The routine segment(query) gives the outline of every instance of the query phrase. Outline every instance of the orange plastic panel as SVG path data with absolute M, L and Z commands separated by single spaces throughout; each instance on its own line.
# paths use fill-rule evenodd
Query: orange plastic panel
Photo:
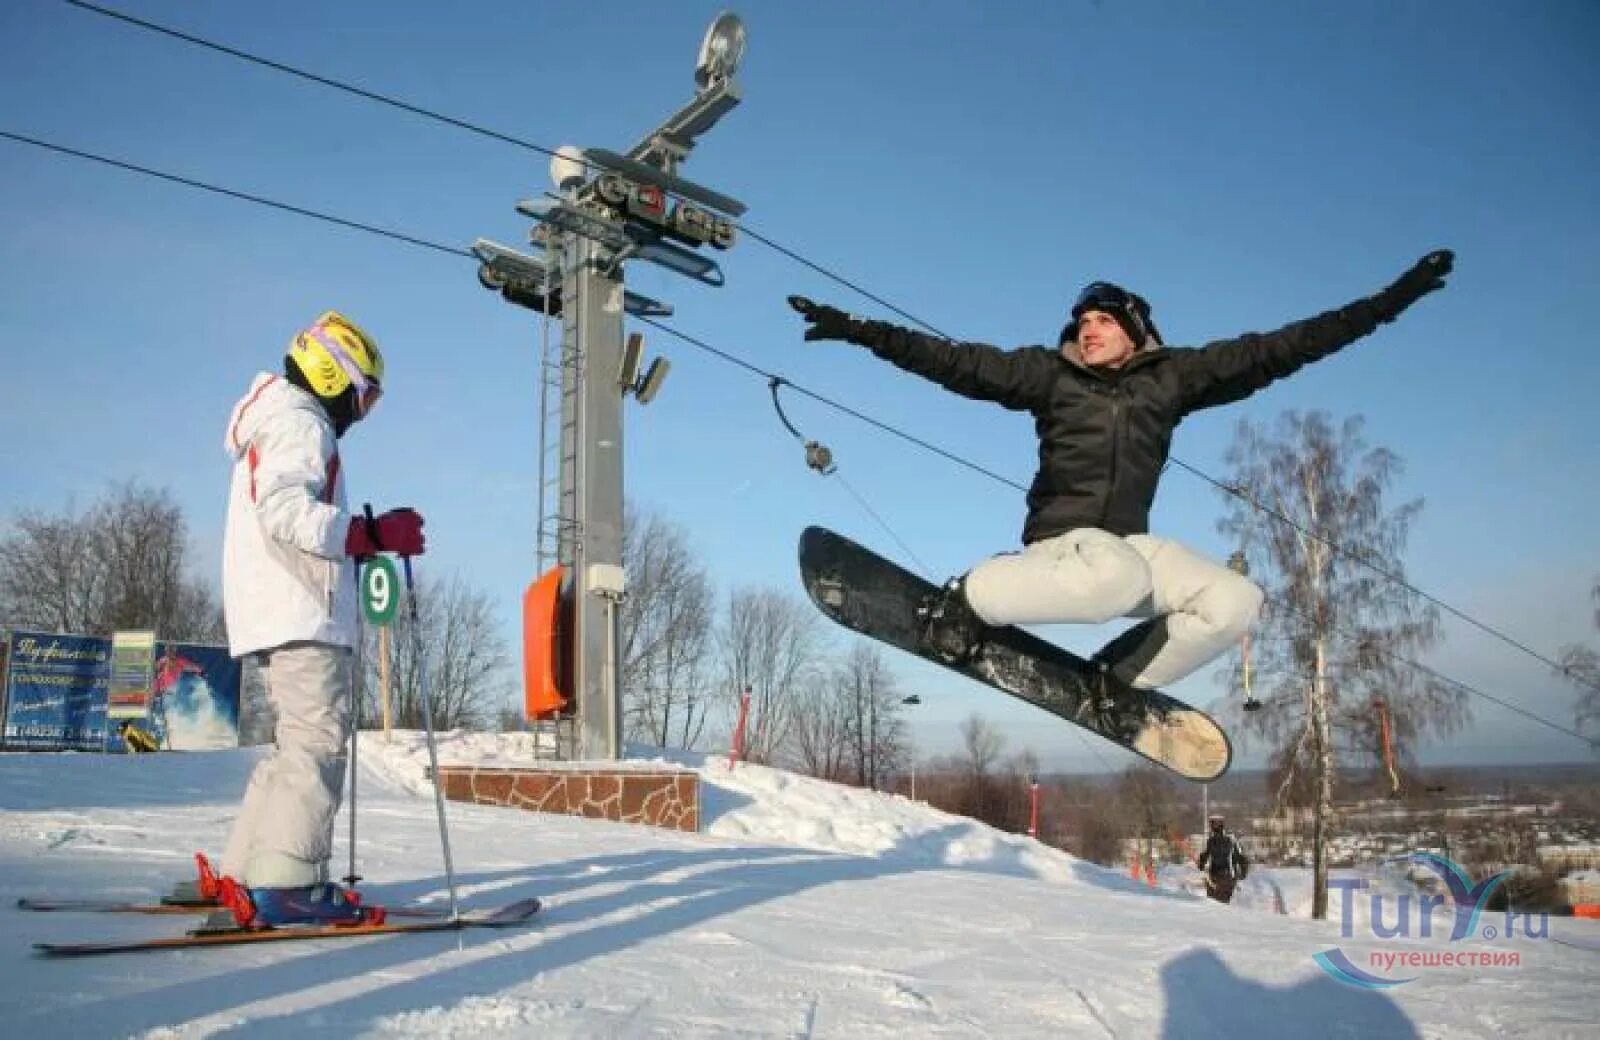
M 523 637 L 525 712 L 529 720 L 548 719 L 560 714 L 569 701 L 558 685 L 558 623 L 560 608 L 560 592 L 564 571 L 563 567 L 557 566 L 528 585 L 523 598 Z

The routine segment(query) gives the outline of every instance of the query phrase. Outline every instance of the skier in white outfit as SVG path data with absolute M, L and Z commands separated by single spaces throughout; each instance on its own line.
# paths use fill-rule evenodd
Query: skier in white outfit
M 222 873 L 251 895 L 258 923 L 359 919 L 359 911 L 328 878 L 334 820 L 340 803 L 353 717 L 352 649 L 358 636 L 356 560 L 384 551 L 414 556 L 424 551 L 423 518 L 412 509 L 393 509 L 372 521 L 349 512 L 337 441 L 355 423 L 369 414 L 382 393 L 383 359 L 375 342 L 344 316 L 330 310 L 292 340 L 281 376 L 260 372 L 233 410 L 223 446 L 234 460 L 223 549 L 223 598 L 230 650 L 235 657 L 255 655 L 277 718 L 274 748 L 252 775 L 222 861 Z

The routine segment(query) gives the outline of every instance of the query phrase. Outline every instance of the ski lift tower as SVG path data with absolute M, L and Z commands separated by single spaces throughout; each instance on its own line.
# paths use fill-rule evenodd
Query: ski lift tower
M 544 643 L 525 617 L 525 668 L 530 714 L 551 713 L 574 723 L 571 758 L 614 761 L 622 755 L 618 620 L 624 589 L 621 549 L 623 517 L 623 398 L 631 393 L 644 405 L 658 392 L 669 364 L 659 357 L 640 375 L 642 340 L 636 333 L 624 345 L 623 315 L 667 316 L 672 307 L 625 289 L 625 263 L 645 260 L 707 285 L 723 285 L 721 267 L 702 249 L 728 250 L 736 239 L 733 220 L 745 211 L 743 203 L 677 176 L 698 138 L 741 101 L 733 76 L 745 48 L 745 30 L 737 16 L 726 12 L 712 22 L 699 49 L 693 99 L 627 152 L 564 146 L 550 165 L 556 191 L 517 204 L 517 211 L 537 221 L 530 237 L 544 256 L 531 256 L 481 238 L 474 245 L 481 283 L 513 303 L 561 318 L 560 343 L 546 342 L 541 367 L 541 430 L 537 559 L 542 574 L 550 563 L 562 567 L 557 603 L 543 614 L 555 619 Z M 535 712 L 535 674 L 552 693 Z

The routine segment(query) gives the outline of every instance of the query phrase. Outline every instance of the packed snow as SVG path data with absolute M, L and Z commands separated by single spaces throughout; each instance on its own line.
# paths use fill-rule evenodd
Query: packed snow
M 1199 899 L 1193 870 L 1166 866 L 1153 887 L 1031 841 L 914 802 L 709 756 L 636 752 L 634 757 L 696 769 L 702 774 L 702 832 L 695 835 L 495 807 L 446 804 L 461 904 L 473 909 L 537 895 L 545 909 L 525 928 L 51 960 L 34 955 L 30 944 L 180 933 L 185 919 L 96 914 L 35 914 L 12 908 L 18 897 L 80 896 L 151 900 L 189 874 L 193 850 L 219 851 L 257 750 L 122 756 L 68 753 L 0 755 L 0 885 L 5 941 L 0 950 L 0 1018 L 14 1036 L 191 1038 L 215 1036 L 514 1037 L 1229 1037 L 1593 1037 L 1600 1007 L 1600 922 L 1552 917 L 1546 938 L 1475 939 L 1470 949 L 1518 953 L 1516 966 L 1415 969 L 1416 981 L 1378 992 L 1334 980 L 1311 957 L 1336 946 L 1364 967 L 1371 952 L 1463 950 L 1441 938 L 1376 939 L 1360 899 L 1347 938 L 1336 921 L 1311 921 L 1305 872 L 1255 870 L 1229 908 Z M 425 747 L 417 734 L 367 734 L 359 747 L 358 867 L 368 901 L 444 905 L 447 895 Z M 445 734 L 438 749 L 443 764 L 529 764 L 532 747 L 524 735 Z M 340 816 L 334 867 L 347 869 L 348 817 Z M 1405 879 L 1375 878 L 1386 893 Z

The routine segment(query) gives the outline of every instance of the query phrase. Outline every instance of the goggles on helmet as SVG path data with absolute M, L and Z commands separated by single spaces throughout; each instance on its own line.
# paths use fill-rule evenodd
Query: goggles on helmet
M 382 396 L 383 392 L 380 383 L 370 380 L 366 389 L 357 392 L 357 414 L 359 418 L 364 418 L 370 413 Z
M 377 382 L 367 375 L 336 336 L 329 333 L 326 324 L 319 323 L 306 330 L 306 334 L 324 348 L 350 380 L 359 395 L 363 395 Z
M 1165 343 L 1151 319 L 1149 305 L 1143 298 L 1109 282 L 1096 281 L 1088 284 L 1079 293 L 1070 312 L 1071 320 L 1063 331 L 1062 341 L 1076 339 L 1079 320 L 1084 312 L 1094 310 L 1124 316 L 1132 327 L 1129 331 L 1137 346 L 1143 346 L 1148 338 L 1159 344 Z
M 1072 308 L 1071 313 L 1073 317 L 1079 317 L 1085 311 L 1093 309 L 1135 312 L 1137 298 L 1132 294 L 1113 284 L 1105 282 L 1094 282 L 1082 288 Z

